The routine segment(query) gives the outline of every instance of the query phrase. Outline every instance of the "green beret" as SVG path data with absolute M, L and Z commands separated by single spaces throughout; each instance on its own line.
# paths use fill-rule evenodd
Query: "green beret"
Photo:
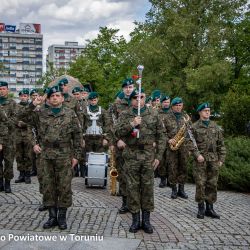
M 122 83 L 122 88 L 130 85 L 134 84 L 134 80 L 131 78 L 127 78 L 123 80 Z
M 138 89 L 134 89 L 132 93 L 130 94 L 129 99 L 133 99 L 132 98 L 139 95 L 139 90 Z M 142 87 L 141 89 L 141 93 L 144 93 L 144 89 Z
M 30 95 L 35 94 L 33 93 L 38 93 L 37 89 L 33 89 L 30 91 Z
M 166 95 L 163 95 L 161 98 L 161 103 L 166 100 L 170 99 L 170 97 Z
M 59 86 L 57 85 L 54 86 L 48 89 L 47 93 L 47 97 L 50 98 L 50 97 L 53 93 L 60 92 L 61 92 L 61 90 Z
M 89 89 L 84 87 L 85 88 L 81 89 L 81 92 L 85 92 L 89 93 Z
M 8 88 L 8 83 L 4 81 L 0 81 L 0 87 L 3 87 L 7 86 Z
M 79 92 L 81 92 L 81 88 L 79 87 L 75 87 L 74 89 L 73 87 L 72 94 Z
M 61 86 L 66 85 L 69 83 L 67 78 L 63 78 L 59 80 L 57 84 L 61 87 Z
M 25 94 L 29 95 L 29 89 L 24 89 L 19 92 L 19 96 Z
M 199 112 L 206 108 L 210 108 L 210 104 L 207 102 L 200 104 L 197 109 L 197 112 Z
M 152 97 L 152 101 L 156 101 L 154 100 L 161 98 L 161 91 L 159 90 L 154 90 L 151 95 Z
M 172 100 L 171 105 L 173 106 L 178 104 L 183 103 L 183 102 L 182 98 L 178 97 L 176 97 Z
M 88 100 L 91 100 L 97 98 L 99 96 L 97 92 L 90 92 L 88 98 Z

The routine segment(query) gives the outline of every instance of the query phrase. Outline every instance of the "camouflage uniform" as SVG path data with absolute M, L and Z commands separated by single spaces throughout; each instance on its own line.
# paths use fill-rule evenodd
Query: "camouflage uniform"
M 174 185 L 178 183 L 183 184 L 185 183 L 187 175 L 187 165 L 189 140 L 185 140 L 185 141 L 180 147 L 177 151 L 172 151 L 170 148 L 169 144 L 167 143 L 167 156 L 169 160 L 169 180 L 172 185 Z M 174 137 L 182 126 L 184 125 L 184 113 L 182 113 L 181 117 L 178 121 L 172 110 L 170 110 L 163 121 L 166 129 L 167 135 L 167 142 Z
M 31 127 L 29 126 L 25 123 L 21 121 L 17 121 L 18 125 L 19 124 L 16 128 L 16 156 L 17 168 L 19 172 L 20 170 L 20 175 L 23 179 L 24 182 L 24 177 L 26 177 L 26 182 L 30 184 L 30 171 L 32 170 L 31 155 L 31 145 L 30 141 L 31 131 Z M 19 113 L 26 106 L 30 104 L 27 102 L 19 102 L 21 103 L 17 104 L 17 108 L 16 112 Z
M 13 164 L 15 153 L 15 127 L 16 121 L 15 123 L 16 109 L 16 102 L 9 98 L 7 98 L 0 102 L 0 108 L 6 115 L 8 120 L 6 124 L 6 128 L 8 129 L 8 133 L 3 137 L 3 149 L 0 153 L 0 176 L 1 188 L 3 185 L 3 178 L 5 178 L 5 186 L 8 185 L 7 189 L 9 193 L 10 188 L 9 184 L 10 180 L 14 177 L 13 172 Z M 4 167 L 3 164 L 3 160 L 4 162 Z
M 210 121 L 208 127 L 200 120 L 199 120 L 193 124 L 193 134 L 198 146 L 199 151 L 194 153 L 197 159 L 200 153 L 206 160 L 202 163 L 196 162 L 194 169 L 194 176 L 196 184 L 196 193 L 195 198 L 196 202 L 200 203 L 206 201 L 211 204 L 215 203 L 217 199 L 217 184 L 219 172 L 219 168 L 218 161 L 224 162 L 225 160 L 226 151 L 225 147 L 221 128 L 214 122 Z
M 117 138 L 114 136 L 115 147 L 116 163 L 116 167 L 119 174 L 117 179 L 119 183 L 119 191 L 121 195 L 126 197 L 127 196 L 126 185 L 126 176 L 125 171 L 124 160 L 122 156 L 122 149 L 119 149 L 116 144 L 119 140 L 119 138 Z M 129 109 L 129 100 L 124 98 L 122 99 L 116 100 L 115 102 L 112 106 L 112 112 L 113 120 L 116 121 L 117 121 L 121 113 L 122 112 Z
M 34 112 L 36 118 L 32 121 L 38 121 L 37 127 L 39 127 L 39 143 L 42 149 L 41 156 L 41 160 L 43 164 L 43 195 L 44 205 L 50 207 L 59 207 L 66 208 L 72 206 L 72 197 L 71 182 L 72 178 L 71 161 L 72 157 L 79 159 L 81 155 L 82 145 L 82 136 L 79 121 L 75 113 L 70 109 L 66 107 L 62 107 L 60 112 L 55 115 L 50 107 L 42 109 L 36 112 Z M 34 110 L 35 108 L 31 103 L 29 109 Z M 22 116 L 26 116 L 24 112 Z M 32 124 L 30 125 L 36 126 L 36 124 Z
M 167 177 L 168 179 L 168 163 L 167 154 L 168 156 L 167 152 L 168 148 L 167 147 L 164 151 L 162 159 L 160 163 L 160 165 L 158 169 L 158 173 L 161 178 L 165 178 L 165 182 Z M 159 116 L 162 121 L 164 125 L 166 117 L 167 116 L 168 110 L 166 110 L 160 109 L 158 112 Z
M 125 166 L 127 178 L 127 183 L 128 205 L 130 211 L 134 214 L 140 212 L 141 209 L 149 212 L 154 210 L 154 191 L 153 187 L 154 183 L 154 176 L 152 164 L 154 159 L 161 159 L 165 146 L 165 135 L 163 125 L 156 112 L 151 109 L 147 108 L 141 113 L 142 121 L 140 128 L 140 137 L 138 139 L 131 134 L 133 130 L 130 123 L 138 115 L 133 110 L 131 107 L 128 111 L 122 112 L 118 120 L 118 122 L 115 128 L 115 133 L 117 137 L 122 139 L 127 144 L 122 154 L 125 161 Z M 157 141 L 159 149 L 156 156 L 153 149 L 153 143 Z

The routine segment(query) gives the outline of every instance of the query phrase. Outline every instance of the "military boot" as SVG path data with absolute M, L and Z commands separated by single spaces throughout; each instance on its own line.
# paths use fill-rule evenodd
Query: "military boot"
M 58 213 L 58 225 L 59 229 L 63 230 L 67 229 L 66 218 L 67 208 L 64 208 L 60 207 Z
M 172 185 L 172 190 L 171 197 L 172 199 L 176 199 L 177 197 L 177 189 L 176 185 Z
M 213 208 L 213 204 L 211 204 L 206 201 L 206 206 L 205 215 L 212 218 L 220 219 L 220 215 L 219 215 L 215 212 Z
M 11 191 L 10 180 L 6 180 L 5 178 L 5 183 L 4 190 L 5 188 L 5 193 L 11 193 Z
M 44 223 L 43 227 L 44 229 L 48 229 L 58 225 L 57 218 L 57 208 L 55 207 L 49 207 L 49 220 L 48 218 L 47 222 Z
M 143 210 L 142 213 L 142 229 L 143 229 L 145 233 L 151 234 L 153 233 L 153 229 L 151 224 L 150 223 L 150 212 L 149 212 L 145 210 Z
M 140 211 L 136 213 L 132 213 L 132 225 L 130 227 L 129 232 L 134 233 L 136 233 L 140 228 Z
M 3 191 L 4 191 L 4 182 L 3 178 L 0 178 L 0 192 Z
M 184 184 L 179 184 L 178 187 L 178 191 L 177 195 L 182 198 L 187 199 L 188 199 L 188 195 L 185 193 L 184 188 Z
M 18 179 L 15 180 L 15 183 L 20 183 L 25 182 L 25 171 L 20 171 L 20 173 Z
M 127 197 L 126 196 L 122 196 L 122 205 L 120 209 L 119 208 L 119 213 L 122 214 L 129 212 L 129 210 L 127 206 Z
M 30 171 L 25 171 L 25 183 L 27 184 L 31 184 L 31 182 Z
M 161 181 L 159 185 L 160 188 L 162 188 L 166 187 L 166 177 L 160 177 Z
M 205 207 L 204 202 L 200 202 L 202 203 L 198 203 L 198 209 L 197 218 L 202 219 L 204 219 L 205 211 Z

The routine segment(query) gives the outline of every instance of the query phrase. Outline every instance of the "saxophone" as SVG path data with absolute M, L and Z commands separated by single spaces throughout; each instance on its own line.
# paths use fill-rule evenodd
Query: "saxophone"
M 172 139 L 174 139 L 176 142 L 174 144 L 170 144 L 170 149 L 173 151 L 175 151 L 179 149 L 182 144 L 183 144 L 185 140 L 185 136 L 187 128 L 188 123 L 190 120 L 190 118 L 187 114 L 185 118 L 184 116 L 184 122 L 183 126 L 179 129 L 177 133 Z
M 115 154 L 114 149 L 112 149 L 110 155 L 110 170 L 109 174 L 110 180 L 110 191 L 111 195 L 115 195 L 117 194 L 116 185 L 117 187 L 117 182 L 118 172 L 115 166 Z

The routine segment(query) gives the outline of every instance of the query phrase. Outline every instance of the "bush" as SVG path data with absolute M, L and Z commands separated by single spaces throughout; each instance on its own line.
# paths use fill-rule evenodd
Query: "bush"
M 247 125 L 249 123 L 250 119 L 250 84 L 246 84 L 248 85 L 240 86 L 234 85 L 230 90 L 225 97 L 222 102 L 221 111 L 223 115 L 222 116 L 222 125 L 225 130 L 225 133 L 229 135 L 246 135 Z
M 244 192 L 250 192 L 250 139 L 246 137 L 228 137 L 225 141 L 227 152 L 226 160 L 224 166 L 221 168 L 218 183 L 218 188 L 225 190 L 232 190 Z M 188 165 L 188 181 L 194 182 L 192 171 L 193 167 L 193 162 L 191 158 Z

